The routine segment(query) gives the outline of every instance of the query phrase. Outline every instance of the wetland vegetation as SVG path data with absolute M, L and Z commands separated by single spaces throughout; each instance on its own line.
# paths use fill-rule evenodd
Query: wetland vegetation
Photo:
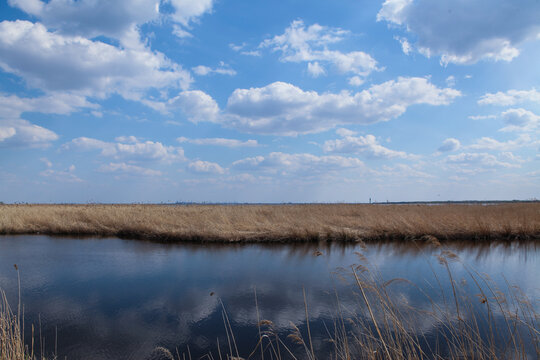
M 114 237 L 172 242 L 184 241 L 201 242 L 297 242 L 330 240 L 352 241 L 405 240 L 410 239 L 465 240 L 491 240 L 540 239 L 540 202 L 524 203 L 464 204 L 405 204 L 397 205 L 373 204 L 222 205 L 0 205 L 0 234 L 35 234 Z

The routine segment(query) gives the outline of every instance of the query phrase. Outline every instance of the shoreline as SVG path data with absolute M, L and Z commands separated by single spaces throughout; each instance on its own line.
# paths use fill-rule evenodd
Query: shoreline
M 314 204 L 254 205 L 153 205 L 125 204 L 59 205 L 32 204 L 0 205 L 0 235 L 38 235 L 92 237 L 112 237 L 163 242 L 210 243 L 251 243 L 366 242 L 406 241 L 445 242 L 471 240 L 480 242 L 503 241 L 540 241 L 540 202 L 521 202 L 517 203 L 495 203 L 488 206 L 480 204 L 445 204 L 434 206 L 426 204 Z

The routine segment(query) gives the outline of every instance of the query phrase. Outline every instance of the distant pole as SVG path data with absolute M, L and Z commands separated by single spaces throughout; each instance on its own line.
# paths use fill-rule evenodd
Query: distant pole
M 371 204 L 372 203 L 371 198 L 370 196 L 369 200 L 369 204 Z

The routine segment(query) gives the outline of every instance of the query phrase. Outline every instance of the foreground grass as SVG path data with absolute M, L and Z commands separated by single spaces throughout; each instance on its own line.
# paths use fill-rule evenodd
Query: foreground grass
M 177 206 L 155 205 L 0 205 L 0 234 L 34 234 L 117 237 L 169 241 L 270 242 L 338 240 L 363 241 L 388 239 L 403 240 L 435 237 L 439 241 L 463 239 L 488 240 L 540 239 L 540 202 L 528 203 L 511 203 L 483 205 L 375 205 L 334 204 L 280 205 L 181 205 Z

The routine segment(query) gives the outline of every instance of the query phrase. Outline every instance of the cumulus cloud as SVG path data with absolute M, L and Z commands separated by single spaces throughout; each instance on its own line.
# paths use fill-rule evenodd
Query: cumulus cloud
M 487 93 L 478 100 L 478 104 L 483 105 L 492 105 L 505 106 L 514 105 L 520 103 L 529 102 L 533 102 L 540 103 L 540 92 L 533 88 L 534 89 L 528 90 L 518 90 L 512 89 L 505 92 Z
M 188 166 L 188 170 L 189 170 L 196 173 L 206 173 L 219 174 L 223 174 L 227 171 L 226 170 L 222 168 L 219 164 L 211 162 L 198 160 L 197 161 L 190 162 Z
M 540 31 L 540 3 L 533 0 L 518 2 L 511 0 L 496 0 L 492 1 L 474 0 L 442 0 L 438 1 L 424 0 L 385 0 L 377 16 L 377 21 L 385 21 L 394 27 L 400 27 L 417 40 L 414 45 L 419 52 L 427 56 L 440 56 L 442 64 L 454 63 L 461 64 L 471 64 L 483 59 L 488 59 L 496 61 L 510 61 L 519 55 L 518 45 L 528 40 L 534 41 Z
M 365 82 L 364 79 L 358 76 L 354 76 L 348 79 L 348 81 L 349 85 L 354 86 L 359 86 L 363 84 Z
M 200 65 L 192 68 L 193 72 L 198 75 L 200 76 L 204 76 L 213 74 L 217 74 L 233 76 L 236 75 L 236 71 L 233 69 L 228 65 L 223 62 L 220 62 L 218 67 L 214 68 L 208 67 L 209 66 Z
M 185 26 L 189 26 L 190 22 L 195 21 L 204 14 L 212 11 L 213 4 L 213 0 L 165 0 L 165 2 L 171 4 L 174 9 L 173 13 L 171 15 L 172 19 Z
M 124 162 L 118 163 L 114 163 L 110 163 L 99 167 L 98 171 L 107 173 L 126 174 L 130 174 L 144 176 L 161 176 L 162 174 L 160 171 L 146 168 L 134 165 L 128 164 Z
M 192 81 L 189 73 L 160 53 L 144 48 L 120 48 L 98 41 L 93 41 L 79 36 L 63 35 L 57 32 L 49 32 L 43 24 L 26 21 L 17 20 L 0 22 L 0 67 L 5 71 L 20 76 L 31 86 L 46 91 L 66 91 L 80 95 L 102 97 L 113 93 L 117 93 L 128 99 L 140 99 L 146 90 L 153 88 L 159 89 L 172 87 L 187 88 Z
M 470 119 L 475 120 L 492 119 L 501 118 L 506 126 L 498 131 L 510 132 L 515 131 L 525 132 L 529 132 L 534 130 L 540 127 L 540 116 L 532 112 L 522 108 L 511 108 L 502 112 L 498 115 L 487 115 L 469 116 Z
M 265 171 L 271 173 L 275 173 L 288 174 L 292 173 L 307 176 L 317 173 L 322 173 L 347 169 L 362 168 L 364 165 L 362 161 L 356 158 L 337 156 L 318 156 L 306 153 L 296 154 L 290 154 L 279 152 L 273 152 L 266 156 L 251 157 L 235 161 L 232 165 L 233 169 L 237 170 L 258 171 Z
M 17 133 L 16 129 L 14 127 L 2 126 L 4 127 L 0 127 L 0 142 L 12 137 Z
M 91 38 L 99 36 L 105 36 L 120 40 L 131 41 L 136 31 L 135 25 L 157 19 L 159 0 L 121 0 L 117 1 L 95 0 L 53 0 L 46 2 L 38 0 L 7 0 L 11 6 L 16 7 L 37 18 L 47 27 L 57 29 L 64 34 L 75 35 Z
M 316 78 L 322 75 L 325 75 L 326 73 L 325 69 L 319 64 L 320 63 L 316 61 L 312 63 L 308 63 L 308 67 L 307 70 L 310 75 L 315 78 Z
M 520 108 L 516 108 L 507 110 L 501 113 L 501 117 L 507 126 L 500 130 L 503 131 L 529 131 L 538 128 L 540 125 L 540 116 L 533 113 L 533 112 Z
M 438 151 L 443 152 L 447 152 L 454 151 L 458 150 L 461 146 L 461 145 L 460 141 L 454 138 L 448 138 L 443 141 L 442 145 L 438 148 Z
M 189 91 L 183 91 L 177 96 L 169 100 L 168 104 L 168 108 L 173 109 L 178 108 L 187 116 L 188 120 L 195 123 L 200 122 L 214 122 L 218 121 L 219 107 L 215 100 L 209 95 L 199 90 L 193 90 Z
M 160 142 L 146 141 L 142 142 L 137 140 L 135 142 L 131 141 L 127 142 L 107 142 L 96 139 L 85 137 L 79 137 L 63 145 L 63 149 L 73 149 L 83 151 L 93 151 L 98 150 L 102 156 L 111 157 L 118 159 L 127 159 L 135 161 L 159 161 L 168 163 L 178 161 L 186 161 L 183 149 L 179 147 L 165 146 Z
M 379 144 L 375 136 L 373 135 L 360 136 L 346 135 L 345 129 L 340 129 L 340 134 L 344 134 L 341 139 L 330 140 L 324 141 L 323 148 L 324 152 L 329 153 L 356 153 L 364 155 L 371 158 L 382 158 L 386 159 L 397 158 L 407 159 L 416 158 L 416 156 L 408 154 L 402 151 L 397 151 L 389 149 Z
M 180 137 L 176 140 L 181 143 L 189 143 L 199 145 L 203 145 L 220 146 L 233 148 L 244 147 L 255 147 L 259 146 L 257 140 L 249 140 L 243 141 L 235 139 L 219 138 L 204 138 L 192 139 L 184 137 Z
M 354 51 L 346 53 L 335 50 L 329 50 L 328 46 L 339 42 L 345 39 L 349 32 L 339 28 L 333 28 L 314 24 L 306 27 L 302 20 L 295 20 L 285 29 L 284 33 L 265 40 L 258 46 L 261 48 L 269 48 L 282 54 L 281 61 L 286 62 L 308 62 L 308 72 L 312 75 L 318 76 L 323 74 L 324 69 L 319 62 L 331 65 L 340 73 L 350 73 L 365 77 L 374 71 L 378 71 L 383 70 L 377 67 L 377 61 L 367 53 L 360 51 Z
M 201 16 L 211 11 L 213 4 L 213 0 L 167 0 L 163 1 L 155 0 L 51 0 L 47 2 L 36 0 L 7 0 L 11 6 L 16 7 L 37 18 L 48 27 L 56 29 L 65 34 L 82 36 L 88 38 L 103 36 L 120 40 L 126 46 L 139 45 L 137 26 L 165 17 L 174 21 L 173 33 L 178 36 L 188 34 L 183 28 L 189 28 L 191 22 L 196 21 Z M 167 6 L 160 7 L 160 3 Z
M 49 146 L 50 143 L 58 139 L 58 135 L 54 132 L 43 127 L 33 124 L 26 120 L 20 119 L 0 119 L 0 147 L 38 147 L 40 148 Z
M 393 119 L 404 113 L 408 107 L 416 104 L 447 105 L 462 93 L 452 88 L 438 88 L 424 78 L 406 78 L 400 77 L 396 80 L 388 81 L 357 93 L 343 92 L 335 94 L 331 93 L 318 93 L 314 91 L 305 91 L 289 83 L 276 82 L 261 88 L 237 89 L 230 96 L 227 103 L 227 114 L 223 119 L 226 124 L 242 131 L 266 134 L 293 135 L 323 131 L 342 124 L 369 124 Z

